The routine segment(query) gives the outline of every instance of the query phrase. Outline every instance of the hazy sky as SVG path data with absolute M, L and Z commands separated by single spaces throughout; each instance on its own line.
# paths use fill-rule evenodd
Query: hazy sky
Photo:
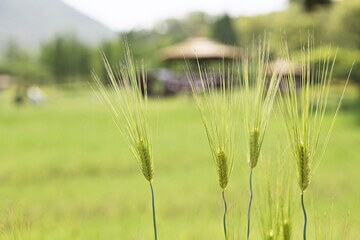
M 70 5 L 93 18 L 99 21 L 114 30 L 128 30 L 137 27 L 149 27 L 158 21 L 164 19 L 171 17 L 181 17 L 192 11 L 203 11 L 212 14 L 216 14 L 227 13 L 234 16 L 245 15 L 253 15 L 265 13 L 273 11 L 279 11 L 286 7 L 288 0 L 62 0 Z

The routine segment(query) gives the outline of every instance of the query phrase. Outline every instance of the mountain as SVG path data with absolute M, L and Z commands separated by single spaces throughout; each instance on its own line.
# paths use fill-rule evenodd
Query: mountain
M 60 0 L 0 0 L 0 49 L 4 48 L 12 39 L 22 46 L 30 49 L 39 47 L 41 43 L 53 38 L 56 34 L 67 33 L 75 34 L 79 39 L 88 44 L 93 45 L 98 43 L 104 39 L 111 38 L 115 34 L 103 25 L 88 17 L 69 6 Z

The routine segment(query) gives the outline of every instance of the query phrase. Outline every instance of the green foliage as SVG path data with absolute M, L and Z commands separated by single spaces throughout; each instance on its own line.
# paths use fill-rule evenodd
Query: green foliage
M 3 57 L 0 64 L 2 68 L 1 72 L 15 76 L 19 81 L 25 81 L 27 84 L 42 83 L 46 82 L 49 75 L 47 73 L 44 69 L 42 65 L 38 63 L 38 61 L 25 50 L 20 47 L 16 42 L 9 42 L 8 46 L 5 48 L 4 52 Z
M 292 2 L 297 2 L 301 4 L 303 4 L 304 9 L 307 11 L 312 11 L 317 9 L 318 7 L 326 5 L 324 6 L 326 6 L 332 3 L 334 1 L 332 0 L 289 0 Z
M 165 39 L 171 40 L 174 42 L 178 42 L 192 36 L 204 36 L 208 35 L 209 31 L 208 26 L 211 20 L 211 16 L 210 16 L 203 12 L 194 12 L 189 14 L 182 19 L 171 18 L 159 23 L 155 26 L 154 31 L 158 34 L 160 38 Z
M 321 8 L 309 13 L 305 13 L 299 4 L 292 2 L 286 11 L 253 17 L 240 17 L 235 22 L 236 31 L 241 37 L 241 41 L 245 43 L 251 43 L 253 36 L 261 35 L 264 31 L 268 31 L 272 32 L 272 42 L 277 42 L 281 41 L 281 37 L 285 31 L 289 48 L 293 50 L 298 50 L 300 51 L 302 44 L 310 32 L 318 42 L 331 44 L 335 47 L 339 47 L 337 63 L 334 68 L 334 78 L 346 79 L 349 67 L 354 60 L 357 65 L 359 52 L 360 26 L 358 17 L 360 9 L 360 3 L 356 0 L 346 0 L 334 2 L 330 8 Z M 351 79 L 359 83 L 359 68 L 356 64 Z M 275 45 L 272 50 L 278 50 Z
M 288 46 L 292 49 L 299 50 L 301 47 L 301 40 L 306 37 L 309 31 L 314 34 L 315 39 L 320 40 L 324 40 L 324 29 L 321 25 L 328 15 L 325 11 L 320 11 L 313 14 L 305 14 L 299 5 L 295 4 L 291 4 L 286 11 L 267 14 L 254 17 L 240 17 L 235 21 L 237 31 L 241 37 L 240 41 L 246 44 L 250 44 L 253 40 L 254 36 L 259 36 L 265 32 L 271 32 L 271 42 L 280 42 L 282 34 L 285 33 L 287 37 Z M 272 50 L 278 50 L 277 46 L 272 46 Z
M 181 19 L 168 19 L 160 22 L 151 29 L 143 29 L 120 33 L 116 38 L 106 41 L 98 47 L 85 46 L 72 35 L 61 35 L 46 43 L 41 47 L 39 56 L 16 50 L 17 45 L 11 46 L 3 53 L 3 58 L 10 59 L 28 59 L 32 66 L 27 69 L 36 69 L 37 73 L 47 74 L 44 81 L 48 82 L 52 78 L 59 82 L 66 81 L 73 77 L 79 79 L 87 80 L 88 74 L 94 68 L 101 78 L 105 80 L 106 72 L 100 59 L 100 52 L 104 51 L 111 65 L 115 65 L 117 60 L 122 57 L 123 49 L 120 42 L 126 38 L 133 50 L 134 59 L 142 59 L 149 70 L 164 66 L 164 64 L 159 57 L 159 50 L 170 45 L 194 36 L 208 36 L 232 45 L 240 42 L 245 43 L 251 43 L 254 37 L 262 34 L 266 31 L 272 33 L 271 38 L 272 42 L 279 42 L 283 33 L 286 32 L 289 48 L 300 51 L 302 42 L 310 31 L 319 42 L 330 43 L 339 48 L 339 63 L 334 68 L 334 78 L 343 78 L 347 70 L 344 66 L 358 58 L 360 31 L 358 20 L 360 5 L 358 0 L 334 1 L 330 8 L 320 8 L 316 7 L 310 12 L 305 12 L 302 6 L 303 1 L 292 1 L 287 9 L 281 12 L 273 13 L 252 17 L 240 17 L 233 20 L 228 15 L 218 16 L 210 16 L 201 12 L 194 12 Z M 355 65 L 352 80 L 359 82 L 359 67 Z M 1 63 L 0 71 L 9 73 L 7 64 Z M 279 51 L 278 47 L 274 45 L 270 49 L 272 53 Z M 20 67 L 13 71 L 19 71 Z
M 30 55 L 15 42 L 10 42 L 5 51 L 0 63 L 0 73 L 9 74 L 15 78 L 16 87 L 14 101 L 15 99 L 15 103 L 22 103 L 26 96 L 27 88 L 34 84 L 41 84 L 48 83 L 50 76 L 40 63 L 34 57 Z
M 29 54 L 16 43 L 18 42 L 10 41 L 6 47 L 3 53 L 3 58 L 2 60 L 9 64 L 13 64 L 17 62 L 23 61 L 27 61 L 29 58 Z
M 311 60 L 311 65 L 315 67 L 319 67 L 319 63 L 326 61 L 326 57 L 322 52 L 328 51 L 330 55 L 336 56 L 335 64 L 333 71 L 333 77 L 336 79 L 347 79 L 351 68 L 352 67 L 350 78 L 353 82 L 360 83 L 360 50 L 356 49 L 352 49 L 340 48 L 339 49 L 333 48 L 329 49 L 321 48 L 317 48 L 313 50 L 315 54 Z
M 42 46 L 41 50 L 40 59 L 41 62 L 54 77 L 57 83 L 65 82 L 67 78 L 81 76 L 88 76 L 91 69 L 91 52 L 90 48 L 85 45 L 78 40 L 74 36 L 68 35 L 64 35 L 62 36 L 58 36 L 53 40 L 49 42 Z
M 359 22 L 360 8 L 360 1 L 354 0 L 345 0 L 336 4 L 331 11 L 328 19 L 328 23 L 322 26 L 327 30 L 327 38 L 332 40 L 340 46 L 357 50 L 360 48 L 360 26 Z
M 96 49 L 92 63 L 93 67 L 93 70 L 95 70 L 100 79 L 106 83 L 110 82 L 107 75 L 107 71 L 105 66 L 102 60 L 102 54 L 106 55 L 107 60 L 111 66 L 115 66 L 119 64 L 120 59 L 124 58 L 123 52 L 124 54 L 124 49 L 122 40 L 118 36 L 117 38 L 103 42 L 99 48 L 100 49 Z
M 234 45 L 238 44 L 237 43 L 237 37 L 232 23 L 232 19 L 227 15 L 224 15 L 215 20 L 211 27 L 211 36 L 216 40 L 225 44 Z

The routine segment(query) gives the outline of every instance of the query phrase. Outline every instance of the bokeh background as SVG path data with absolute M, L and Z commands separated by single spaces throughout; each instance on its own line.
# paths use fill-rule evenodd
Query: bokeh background
M 340 232 L 348 225 L 348 239 L 360 239 L 360 175 L 360 0 L 284 0 L 223 1 L 140 1 L 0 0 L 0 237 L 6 239 L 150 239 L 152 235 L 150 200 L 149 190 L 128 147 L 117 131 L 105 106 L 99 101 L 91 88 L 91 71 L 96 71 L 106 82 L 105 71 L 101 59 L 102 50 L 113 65 L 123 57 L 124 39 L 130 44 L 135 60 L 144 63 L 148 73 L 151 111 L 150 120 L 153 131 L 155 166 L 155 181 L 157 199 L 159 236 L 164 239 L 199 240 L 218 239 L 222 238 L 221 219 L 221 201 L 214 168 L 198 112 L 188 93 L 182 59 L 169 60 L 168 51 L 189 40 L 200 39 L 242 49 L 265 32 L 270 36 L 272 59 L 276 60 L 281 38 L 285 35 L 291 50 L 297 55 L 310 32 L 314 37 L 317 51 L 330 44 L 337 53 L 329 105 L 330 110 L 334 110 L 350 70 L 353 65 L 349 84 L 326 155 L 314 177 L 309 191 L 310 221 L 318 221 L 326 230 L 330 226 L 335 233 Z M 243 229 L 247 197 L 247 167 L 243 143 L 239 140 L 239 151 L 228 192 L 232 210 L 242 215 L 238 228 Z M 275 117 L 271 122 L 264 146 L 270 163 L 278 158 L 273 148 L 286 148 L 284 126 Z M 269 174 L 269 168 L 260 167 L 258 175 Z M 325 122 L 330 123 L 332 115 L 326 115 Z M 314 232 L 316 228 L 312 224 L 309 231 Z M 296 218 L 301 222 L 301 213 Z M 258 185 L 260 193 L 263 186 Z

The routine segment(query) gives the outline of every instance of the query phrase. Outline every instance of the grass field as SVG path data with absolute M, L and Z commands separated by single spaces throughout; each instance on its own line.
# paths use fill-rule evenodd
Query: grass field
M 128 148 L 117 131 L 106 108 L 91 91 L 71 92 L 52 91 L 46 104 L 39 106 L 27 105 L 15 107 L 6 96 L 0 96 L 0 217 L 2 236 L 10 239 L 93 240 L 97 239 L 146 240 L 152 239 L 151 209 L 149 188 Z M 190 98 L 185 96 L 168 99 L 153 99 L 150 104 L 153 132 L 155 171 L 154 184 L 156 195 L 159 239 L 168 240 L 204 240 L 223 239 L 221 223 L 222 205 L 216 174 L 203 128 L 196 107 Z M 327 211 L 333 218 L 333 222 L 321 222 L 325 229 L 341 230 L 348 218 L 350 233 L 349 239 L 360 239 L 360 173 L 360 111 L 358 105 L 340 111 L 327 152 L 309 187 L 307 198 L 309 208 L 310 232 L 314 231 L 313 220 Z M 239 149 L 228 191 L 228 202 L 242 217 L 241 230 L 245 236 L 244 220 L 248 195 L 247 182 L 248 170 L 240 131 Z M 286 149 L 286 143 L 282 140 L 285 133 L 280 120 L 273 117 L 268 134 L 265 139 L 265 156 L 276 148 Z M 302 215 L 299 208 L 296 215 L 297 223 L 294 239 L 300 239 Z M 259 161 L 259 169 L 256 169 L 254 179 L 264 173 Z M 258 228 L 255 210 L 252 229 L 256 232 Z M 299 205 L 298 192 L 294 188 L 295 204 Z M 11 237 L 11 229 L 16 229 L 17 235 Z M 352 99 L 346 99 L 345 104 L 352 105 Z M 274 154 L 269 154 L 271 161 L 276 161 Z M 255 187 L 259 192 L 262 186 L 258 183 Z M 258 200 L 255 195 L 254 206 Z M 327 115 L 326 122 L 331 120 Z

